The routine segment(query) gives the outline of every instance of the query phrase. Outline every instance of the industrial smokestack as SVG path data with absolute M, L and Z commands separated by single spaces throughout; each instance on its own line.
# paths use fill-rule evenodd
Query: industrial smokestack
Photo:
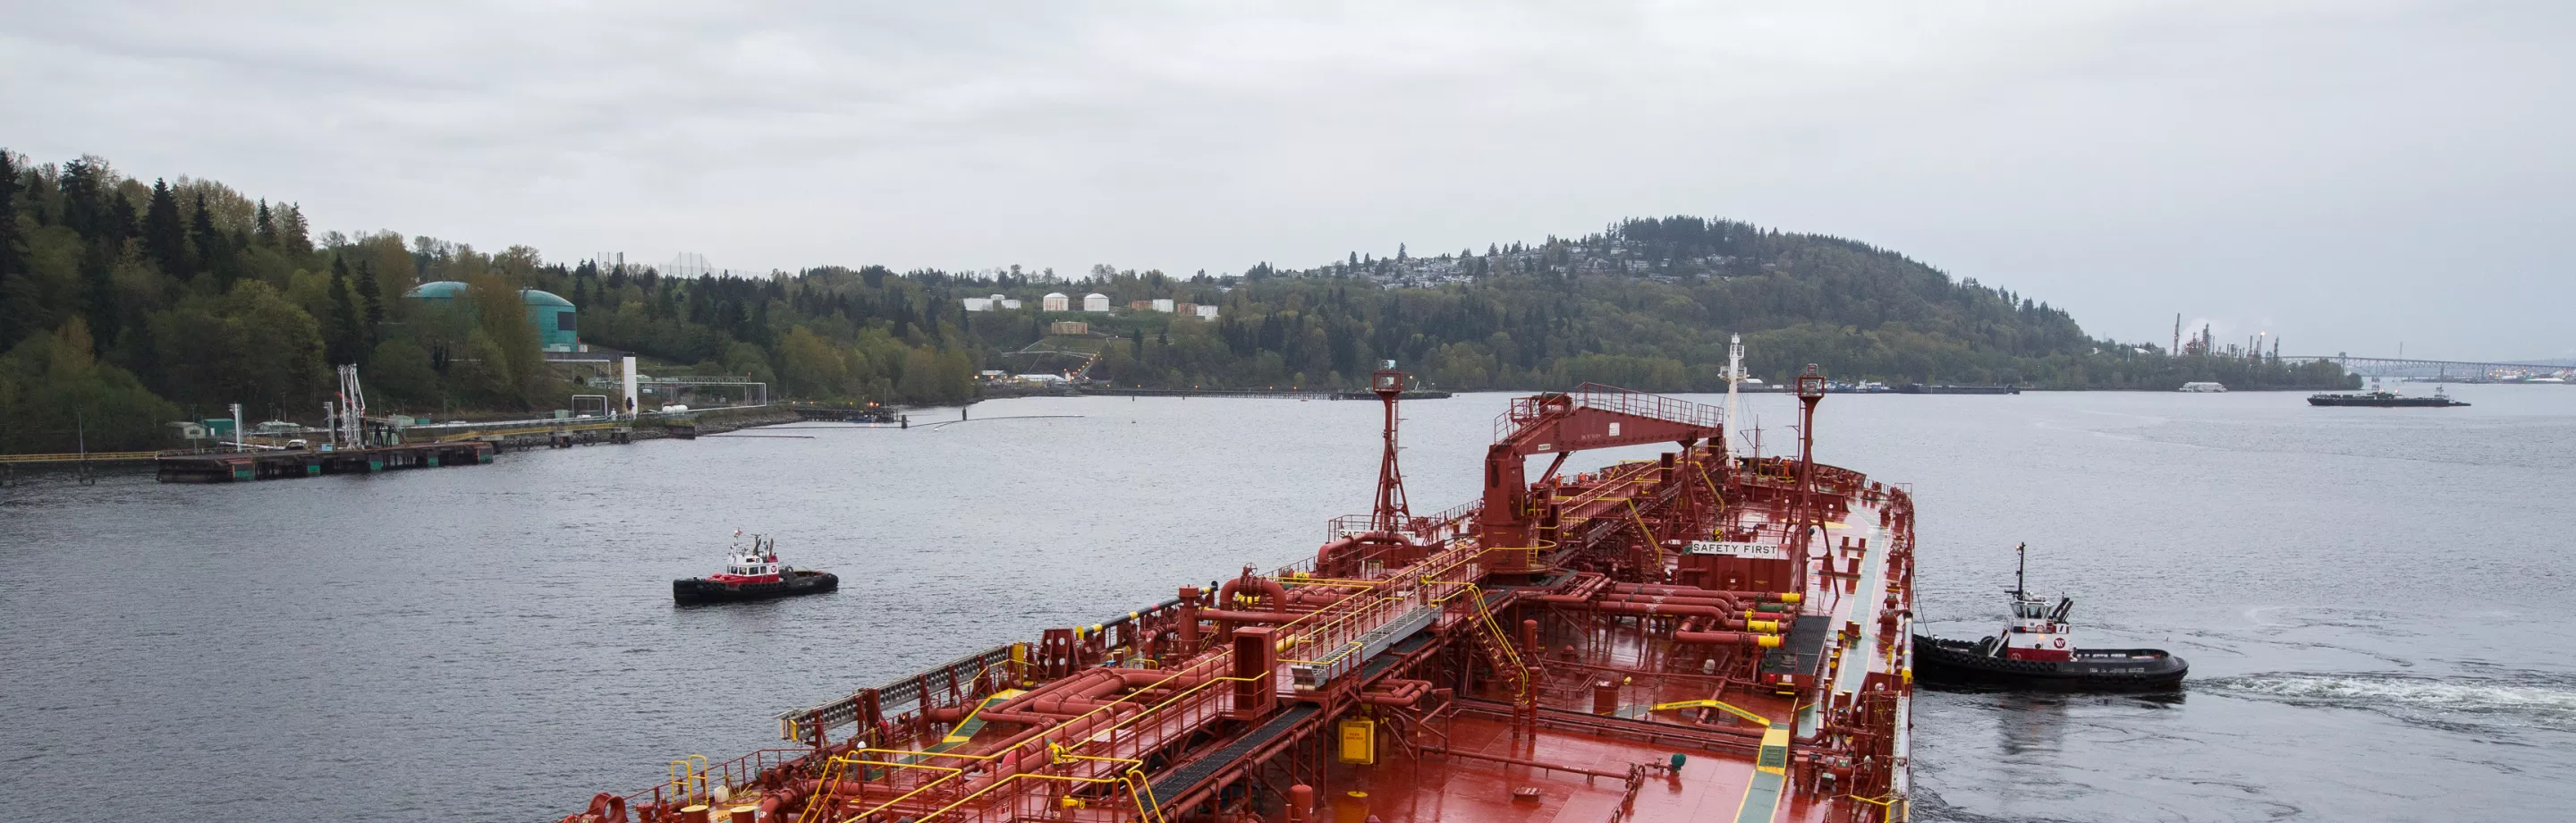
M 636 372 L 636 357 L 630 355 L 622 358 L 622 384 L 625 402 L 624 416 L 628 419 L 634 419 L 639 411 L 638 380 Z

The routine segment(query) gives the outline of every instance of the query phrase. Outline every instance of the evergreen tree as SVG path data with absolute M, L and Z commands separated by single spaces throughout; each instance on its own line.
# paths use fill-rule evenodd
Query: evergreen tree
M 268 204 L 263 197 L 258 203 L 256 215 L 254 236 L 260 245 L 272 248 L 277 246 L 277 233 Z
M 385 315 L 382 290 L 373 271 L 372 263 L 362 260 L 356 270 L 356 293 L 360 299 L 370 348 L 381 340 Z M 335 265 L 340 265 L 335 259 Z
M 229 291 L 236 273 L 231 263 L 229 241 L 213 222 L 212 212 L 202 191 L 196 198 L 195 211 L 191 219 L 190 230 L 191 238 L 194 242 L 199 271 L 213 275 L 219 288 Z
M 99 182 L 102 170 L 91 158 L 86 156 L 63 163 L 56 177 L 56 188 L 61 197 L 60 223 L 87 241 L 95 242 L 100 239 L 101 229 L 106 217 L 102 187 Z
M 5 149 L 0 149 L 0 352 L 8 352 L 36 323 L 36 302 L 26 263 L 25 251 L 19 229 L 16 199 L 20 174 L 12 154 Z
M 110 203 L 109 227 L 112 231 L 113 242 L 121 246 L 127 240 L 137 237 L 139 233 L 134 206 L 129 197 L 120 190 Z
M 120 330 L 121 308 L 115 299 L 112 277 L 114 253 L 107 243 L 92 244 L 81 256 L 80 270 L 87 305 L 84 314 L 88 319 L 88 327 L 94 331 L 94 341 L 101 353 L 114 341 Z
M 332 318 L 326 334 L 327 357 L 330 364 L 357 364 L 363 366 L 363 359 L 370 349 L 361 313 L 354 304 L 349 283 L 349 272 L 345 264 L 335 260 L 330 292 L 332 307 Z
M 161 269 L 164 274 L 175 280 L 186 281 L 195 271 L 189 264 L 184 229 L 174 194 L 165 180 L 156 179 L 151 197 L 146 206 L 142 231 L 144 247 L 147 254 Z
M 300 206 L 291 203 L 284 205 L 279 227 L 280 241 L 288 252 L 300 255 L 310 254 L 313 250 L 306 223 L 300 212 Z

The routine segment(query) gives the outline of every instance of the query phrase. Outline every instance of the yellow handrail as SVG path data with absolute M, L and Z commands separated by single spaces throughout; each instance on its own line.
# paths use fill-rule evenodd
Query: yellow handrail
M 1475 593 L 1478 617 L 1518 674 L 1519 688 L 1525 692 L 1530 688 L 1528 672 L 1506 635 L 1483 604 L 1482 590 L 1473 584 L 1434 580 L 1438 574 L 1459 568 L 1488 551 L 1463 542 L 1442 554 L 1458 553 L 1434 570 L 1362 583 L 1373 591 L 1407 586 L 1458 585 L 1461 589 L 1430 600 L 1440 604 L 1462 593 Z M 1001 753 L 979 755 L 915 750 L 862 748 L 833 759 L 834 764 L 933 769 L 947 773 L 860 813 L 861 818 L 887 811 L 893 806 L 957 779 L 966 769 L 906 762 L 855 759 L 862 754 L 894 755 L 904 759 L 945 758 L 988 762 L 1022 750 L 1020 745 Z M 1076 754 L 1071 750 L 1089 743 L 1114 739 L 1113 732 L 1155 717 L 1159 712 L 1224 684 L 1255 682 L 1257 677 L 1215 676 L 1096 730 L 1078 741 L 1050 744 L 1050 758 L 1136 763 L 1130 759 Z M 1150 822 L 1164 819 L 1139 767 L 1117 777 L 1093 778 L 1027 773 L 1014 773 L 914 819 L 924 822 L 955 810 L 1025 778 L 1090 783 L 1119 783 L 1126 786 Z M 1298 634 L 1281 639 L 1282 647 L 1323 641 L 1324 632 L 1366 616 L 1366 611 L 1406 597 L 1361 594 L 1281 624 L 1280 629 L 1296 628 Z M 1187 674 L 1221 668 L 1231 654 L 1220 654 L 1173 672 L 1145 689 L 1157 688 Z M 1059 729 L 1110 710 L 1111 705 L 1127 702 L 1124 697 L 1060 723 Z
M 1509 635 L 1502 630 L 1484 604 L 1483 590 L 1475 584 L 1450 581 L 1431 581 L 1445 584 L 1462 585 L 1463 589 L 1440 600 L 1454 599 L 1458 594 L 1471 594 L 1477 620 L 1493 638 L 1493 646 L 1498 649 L 1501 657 L 1513 668 L 1515 698 L 1526 697 L 1532 688 L 1527 666 L 1520 658 Z
M 1692 708 L 1716 708 L 1757 723 L 1767 728 L 1774 724 L 1769 719 L 1723 702 L 1710 699 L 1655 704 L 1648 711 L 1662 711 Z
M 1640 531 L 1641 535 L 1654 551 L 1656 575 L 1661 575 L 1665 564 L 1665 557 L 1661 544 L 1657 537 L 1644 521 L 1632 498 L 1625 501 L 1632 520 Z
M 1076 746 L 1111 737 L 1109 733 L 1221 683 L 1253 682 L 1259 678 L 1222 676 L 1183 690 L 1158 703 L 1099 730 L 1084 739 L 1072 742 Z M 1023 778 L 1072 780 L 1079 782 L 1111 782 L 1106 778 L 1079 778 L 1021 772 L 1013 774 L 919 817 L 916 821 L 927 821 Z M 866 765 L 891 765 L 900 767 L 927 768 L 952 772 L 858 814 L 862 818 L 882 812 L 896 804 L 954 779 L 964 772 L 962 768 L 856 761 Z M 994 760 L 1021 749 L 1023 744 L 999 754 L 974 755 L 913 750 L 855 749 L 852 754 L 871 753 L 982 760 Z M 1062 727 L 1108 710 L 1105 705 L 1058 725 Z M 1050 756 L 1088 757 L 1062 752 L 1060 744 L 1050 744 Z M 1153 688 L 1182 675 L 1183 669 L 1147 688 Z M 1209 658 L 1211 663 L 1225 658 Z M 1110 703 L 1125 702 L 1123 698 Z
M 1883 810 L 1880 819 L 1884 821 L 1892 821 L 1900 819 L 1894 809 L 1897 804 L 1907 803 L 1908 799 L 1903 796 L 1891 793 L 1883 798 L 1872 798 L 1855 795 L 1846 795 L 1851 799 L 1880 806 Z

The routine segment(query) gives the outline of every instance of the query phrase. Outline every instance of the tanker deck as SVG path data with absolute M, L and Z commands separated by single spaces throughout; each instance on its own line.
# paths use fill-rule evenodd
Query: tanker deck
M 1179 586 L 1173 599 L 1090 626 L 1060 628 L 778 718 L 787 747 L 713 765 L 682 760 L 667 783 L 630 795 L 601 794 L 566 821 L 1249 821 L 1882 821 L 1907 819 L 1913 509 L 1906 490 L 1806 458 L 1729 456 L 1716 408 L 1604 387 L 1517 399 L 1497 423 L 1483 499 L 1424 517 L 1407 510 L 1394 458 L 1394 404 L 1403 376 L 1377 375 L 1388 404 L 1387 449 L 1374 513 L 1334 519 L 1314 559 L 1261 574 L 1249 568 L 1214 591 Z M 1569 451 L 1653 444 L 1673 447 L 1658 458 L 1560 476 Z M 1526 479 L 1528 456 L 1557 455 L 1541 477 Z

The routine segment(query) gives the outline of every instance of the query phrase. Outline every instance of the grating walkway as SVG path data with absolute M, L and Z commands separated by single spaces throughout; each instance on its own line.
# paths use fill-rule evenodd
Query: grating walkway
M 1168 771 L 1150 783 L 1152 796 L 1158 798 L 1174 798 L 1191 789 L 1260 747 L 1290 733 L 1319 712 L 1320 706 L 1308 703 L 1299 703 L 1291 706 L 1245 735 L 1205 756 Z

